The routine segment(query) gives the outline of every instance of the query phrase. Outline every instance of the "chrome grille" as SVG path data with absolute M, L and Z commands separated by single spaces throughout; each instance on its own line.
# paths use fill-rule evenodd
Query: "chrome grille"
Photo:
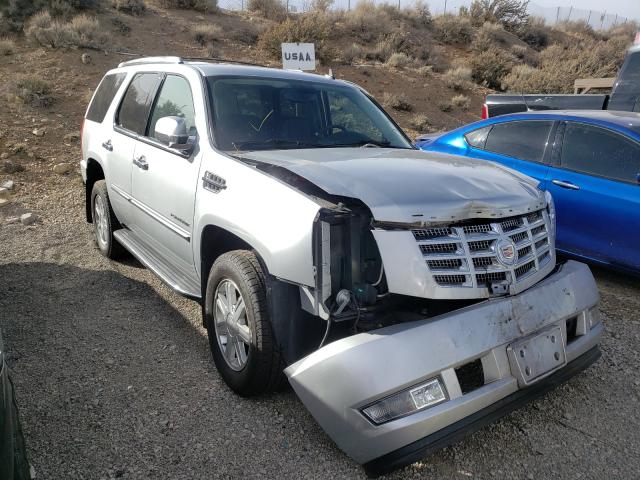
M 508 282 L 516 285 L 548 266 L 553 257 L 551 251 L 554 242 L 550 235 L 550 222 L 545 209 L 527 214 L 499 220 L 412 230 L 425 260 L 425 266 L 438 286 L 445 287 L 486 288 L 493 282 Z M 509 238 L 515 243 L 518 256 L 514 265 L 506 265 L 499 260 L 495 245 L 500 238 Z

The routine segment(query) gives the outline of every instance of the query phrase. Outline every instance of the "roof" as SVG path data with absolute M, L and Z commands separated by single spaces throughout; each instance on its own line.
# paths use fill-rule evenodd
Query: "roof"
M 585 119 L 606 122 L 628 128 L 640 129 L 640 113 L 624 111 L 594 110 L 542 110 L 540 111 L 531 111 L 497 116 L 490 119 L 496 121 L 509 119 L 542 116 L 549 118 L 568 119 L 578 120 Z
M 246 65 L 241 62 L 235 63 L 232 61 L 217 61 L 213 59 L 211 62 L 207 61 L 184 58 L 173 56 L 166 56 L 164 57 L 143 57 L 120 63 L 118 68 L 142 66 L 181 65 L 189 66 L 196 69 L 204 76 L 240 76 L 270 78 L 290 80 L 310 81 L 324 83 L 332 83 L 339 82 L 346 85 L 354 85 L 349 82 L 334 79 L 330 76 L 313 73 L 250 65 Z

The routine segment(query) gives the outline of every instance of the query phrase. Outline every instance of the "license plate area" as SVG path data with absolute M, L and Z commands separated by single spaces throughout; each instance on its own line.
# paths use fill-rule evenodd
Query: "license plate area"
M 566 364 L 566 355 L 564 341 L 561 328 L 556 326 L 533 335 L 508 346 L 507 351 L 512 372 L 516 377 L 520 386 L 526 386 L 536 382 Z

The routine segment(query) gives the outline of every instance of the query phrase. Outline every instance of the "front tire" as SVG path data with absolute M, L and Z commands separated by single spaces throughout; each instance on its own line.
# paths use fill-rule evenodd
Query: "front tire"
M 266 296 L 265 275 L 255 253 L 243 250 L 236 250 L 222 255 L 215 261 L 209 274 L 206 291 L 204 313 L 212 356 L 218 370 L 229 387 L 242 396 L 256 395 L 279 389 L 284 380 L 282 356 L 273 333 Z
M 95 182 L 92 189 L 91 198 L 92 217 L 94 228 L 96 244 L 101 254 L 110 259 L 116 259 L 122 257 L 124 253 L 124 248 L 114 239 L 113 232 L 120 227 L 119 223 L 111 206 L 105 180 L 100 180 Z

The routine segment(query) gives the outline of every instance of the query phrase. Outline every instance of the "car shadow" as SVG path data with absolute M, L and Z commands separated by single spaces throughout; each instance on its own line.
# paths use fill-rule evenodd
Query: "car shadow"
M 151 469 L 138 474 L 137 478 L 184 478 L 184 464 L 194 465 L 199 472 L 188 478 L 202 478 L 218 464 L 228 463 L 233 451 L 243 445 L 248 451 L 239 455 L 238 465 L 248 462 L 258 468 L 258 458 L 250 458 L 249 452 L 267 447 L 277 459 L 281 451 L 302 450 L 301 431 L 314 430 L 321 440 L 313 445 L 337 455 L 336 449 L 315 424 L 291 390 L 255 398 L 240 398 L 224 384 L 211 359 L 206 331 L 202 326 L 199 304 L 169 293 L 169 302 L 150 285 L 110 270 L 94 270 L 67 265 L 36 262 L 0 265 L 0 325 L 8 350 L 30 458 L 38 471 L 46 471 L 49 478 L 67 478 L 72 470 L 78 478 L 107 478 L 115 466 L 130 472 L 142 467 Z M 216 449 L 205 452 L 203 445 L 217 445 Z M 283 412 L 291 412 L 284 422 Z

